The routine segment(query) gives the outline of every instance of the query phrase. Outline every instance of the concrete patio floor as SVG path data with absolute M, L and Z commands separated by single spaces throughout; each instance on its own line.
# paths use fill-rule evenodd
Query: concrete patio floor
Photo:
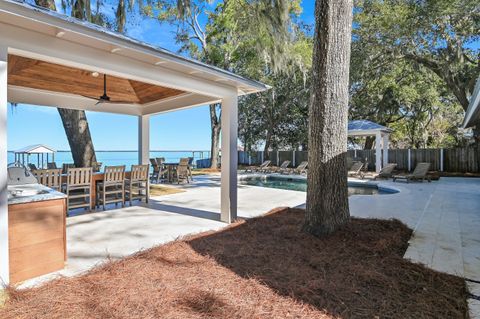
M 431 183 L 409 183 L 385 181 L 378 182 L 383 186 L 398 189 L 399 193 L 373 196 L 363 195 L 349 197 L 351 216 L 388 219 L 397 218 L 413 229 L 414 233 L 405 257 L 434 269 L 467 278 L 467 283 L 472 294 L 480 296 L 480 285 L 474 282 L 480 281 L 480 179 L 468 178 L 442 178 Z M 80 273 L 108 259 L 117 259 L 189 234 L 220 229 L 226 225 L 220 221 L 220 197 L 219 176 L 196 176 L 194 183 L 176 186 L 186 190 L 186 192 L 151 198 L 150 204 L 138 204 L 131 207 L 117 208 L 67 218 L 67 241 L 68 263 L 64 270 L 25 282 L 22 286 L 31 286 L 53 278 L 59 275 L 70 276 Z M 305 202 L 305 192 L 239 185 L 238 196 L 239 216 L 248 218 L 258 216 L 276 207 L 292 207 L 303 206 Z M 472 311 L 471 318 L 479 318 L 479 300 L 469 299 Z

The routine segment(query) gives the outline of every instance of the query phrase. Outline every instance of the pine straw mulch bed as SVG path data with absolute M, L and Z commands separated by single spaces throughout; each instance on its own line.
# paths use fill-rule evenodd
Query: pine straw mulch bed
M 116 262 L 110 262 L 81 276 L 73 278 L 61 278 L 37 288 L 18 291 L 10 288 L 7 306 L 0 310 L 0 318 L 244 318 L 465 318 L 467 312 L 465 283 L 462 279 L 433 271 L 402 258 L 412 231 L 400 222 L 365 219 L 353 219 L 347 226 L 328 238 L 318 239 L 299 231 L 303 218 L 303 211 L 296 209 L 280 209 L 264 217 L 238 223 L 219 232 L 206 233 L 157 247 Z

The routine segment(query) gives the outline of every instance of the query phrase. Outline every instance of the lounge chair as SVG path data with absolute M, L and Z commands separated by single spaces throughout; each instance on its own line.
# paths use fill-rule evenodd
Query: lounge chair
M 267 167 L 265 170 L 265 172 L 272 173 L 283 173 L 287 171 L 288 169 L 289 164 L 290 166 L 291 161 L 287 160 L 285 161 L 283 161 L 282 164 L 278 167 L 275 166 L 271 167 Z
M 373 178 L 375 180 L 378 178 L 388 178 L 392 177 L 392 173 L 395 168 L 396 168 L 397 164 L 395 163 L 389 163 L 380 170 L 380 172 L 374 175 Z
M 301 175 L 302 174 L 306 174 L 307 172 L 308 162 L 306 161 L 302 161 L 299 166 L 295 168 L 290 169 L 288 172 L 289 173 L 297 174 Z
M 250 172 L 260 172 L 265 171 L 265 170 L 271 163 L 271 161 L 270 160 L 266 160 L 259 166 L 250 166 L 245 169 L 245 173 Z
M 362 162 L 356 161 L 358 162 L 354 162 L 352 166 L 348 171 L 348 176 L 355 177 L 360 177 L 362 180 L 364 176 L 364 174 L 362 171 L 362 169 L 364 165 Z
M 393 180 L 394 182 L 398 179 L 405 179 L 407 183 L 410 181 L 418 180 L 422 181 L 426 179 L 428 182 L 432 182 L 429 176 L 427 176 L 427 174 L 429 170 L 431 164 L 429 163 L 418 163 L 414 170 L 411 174 L 401 175 L 397 175 L 393 176 Z

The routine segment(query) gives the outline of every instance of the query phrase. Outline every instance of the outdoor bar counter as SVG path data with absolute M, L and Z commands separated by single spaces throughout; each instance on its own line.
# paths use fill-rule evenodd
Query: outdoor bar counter
M 8 212 L 9 226 L 9 251 L 10 283 L 16 283 L 64 268 L 66 257 L 66 195 L 39 184 L 8 185 Z

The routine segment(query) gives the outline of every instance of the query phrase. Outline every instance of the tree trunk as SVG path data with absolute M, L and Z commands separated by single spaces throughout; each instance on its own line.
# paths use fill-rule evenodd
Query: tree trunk
M 375 137 L 367 136 L 365 140 L 364 148 L 365 150 L 369 150 L 372 149 L 375 141 Z
M 270 129 L 268 129 L 267 132 L 265 140 L 264 151 L 264 158 L 265 160 L 269 160 L 270 158 L 269 150 L 270 148 L 272 136 L 272 133 Z
M 76 167 L 92 167 L 92 162 L 96 162 L 96 157 L 86 116 L 85 111 L 58 108 L 58 111 L 62 120 L 64 129 L 70 146 L 72 155 Z M 73 4 L 72 11 L 72 15 L 80 19 L 85 19 L 84 11 L 80 2 L 78 0 Z M 56 6 L 54 0 L 35 0 L 36 5 L 55 11 L 56 11 Z
M 84 111 L 75 110 L 58 108 L 69 143 L 73 159 L 76 167 L 92 167 L 92 163 L 96 161 L 96 156 L 90 133 L 86 115 Z
M 349 221 L 348 193 L 346 159 L 347 148 L 348 94 L 350 49 L 353 5 L 352 0 L 317 0 L 315 10 L 316 22 L 313 61 L 313 72 L 311 98 L 309 113 L 309 144 L 308 159 L 309 165 L 306 212 L 303 230 L 316 236 L 328 235 Z
M 210 168 L 217 169 L 219 164 L 219 157 L 220 141 L 221 123 L 219 119 L 220 118 L 217 114 L 216 109 L 217 105 L 212 103 L 209 107 L 210 109 L 211 131 L 211 163 Z

